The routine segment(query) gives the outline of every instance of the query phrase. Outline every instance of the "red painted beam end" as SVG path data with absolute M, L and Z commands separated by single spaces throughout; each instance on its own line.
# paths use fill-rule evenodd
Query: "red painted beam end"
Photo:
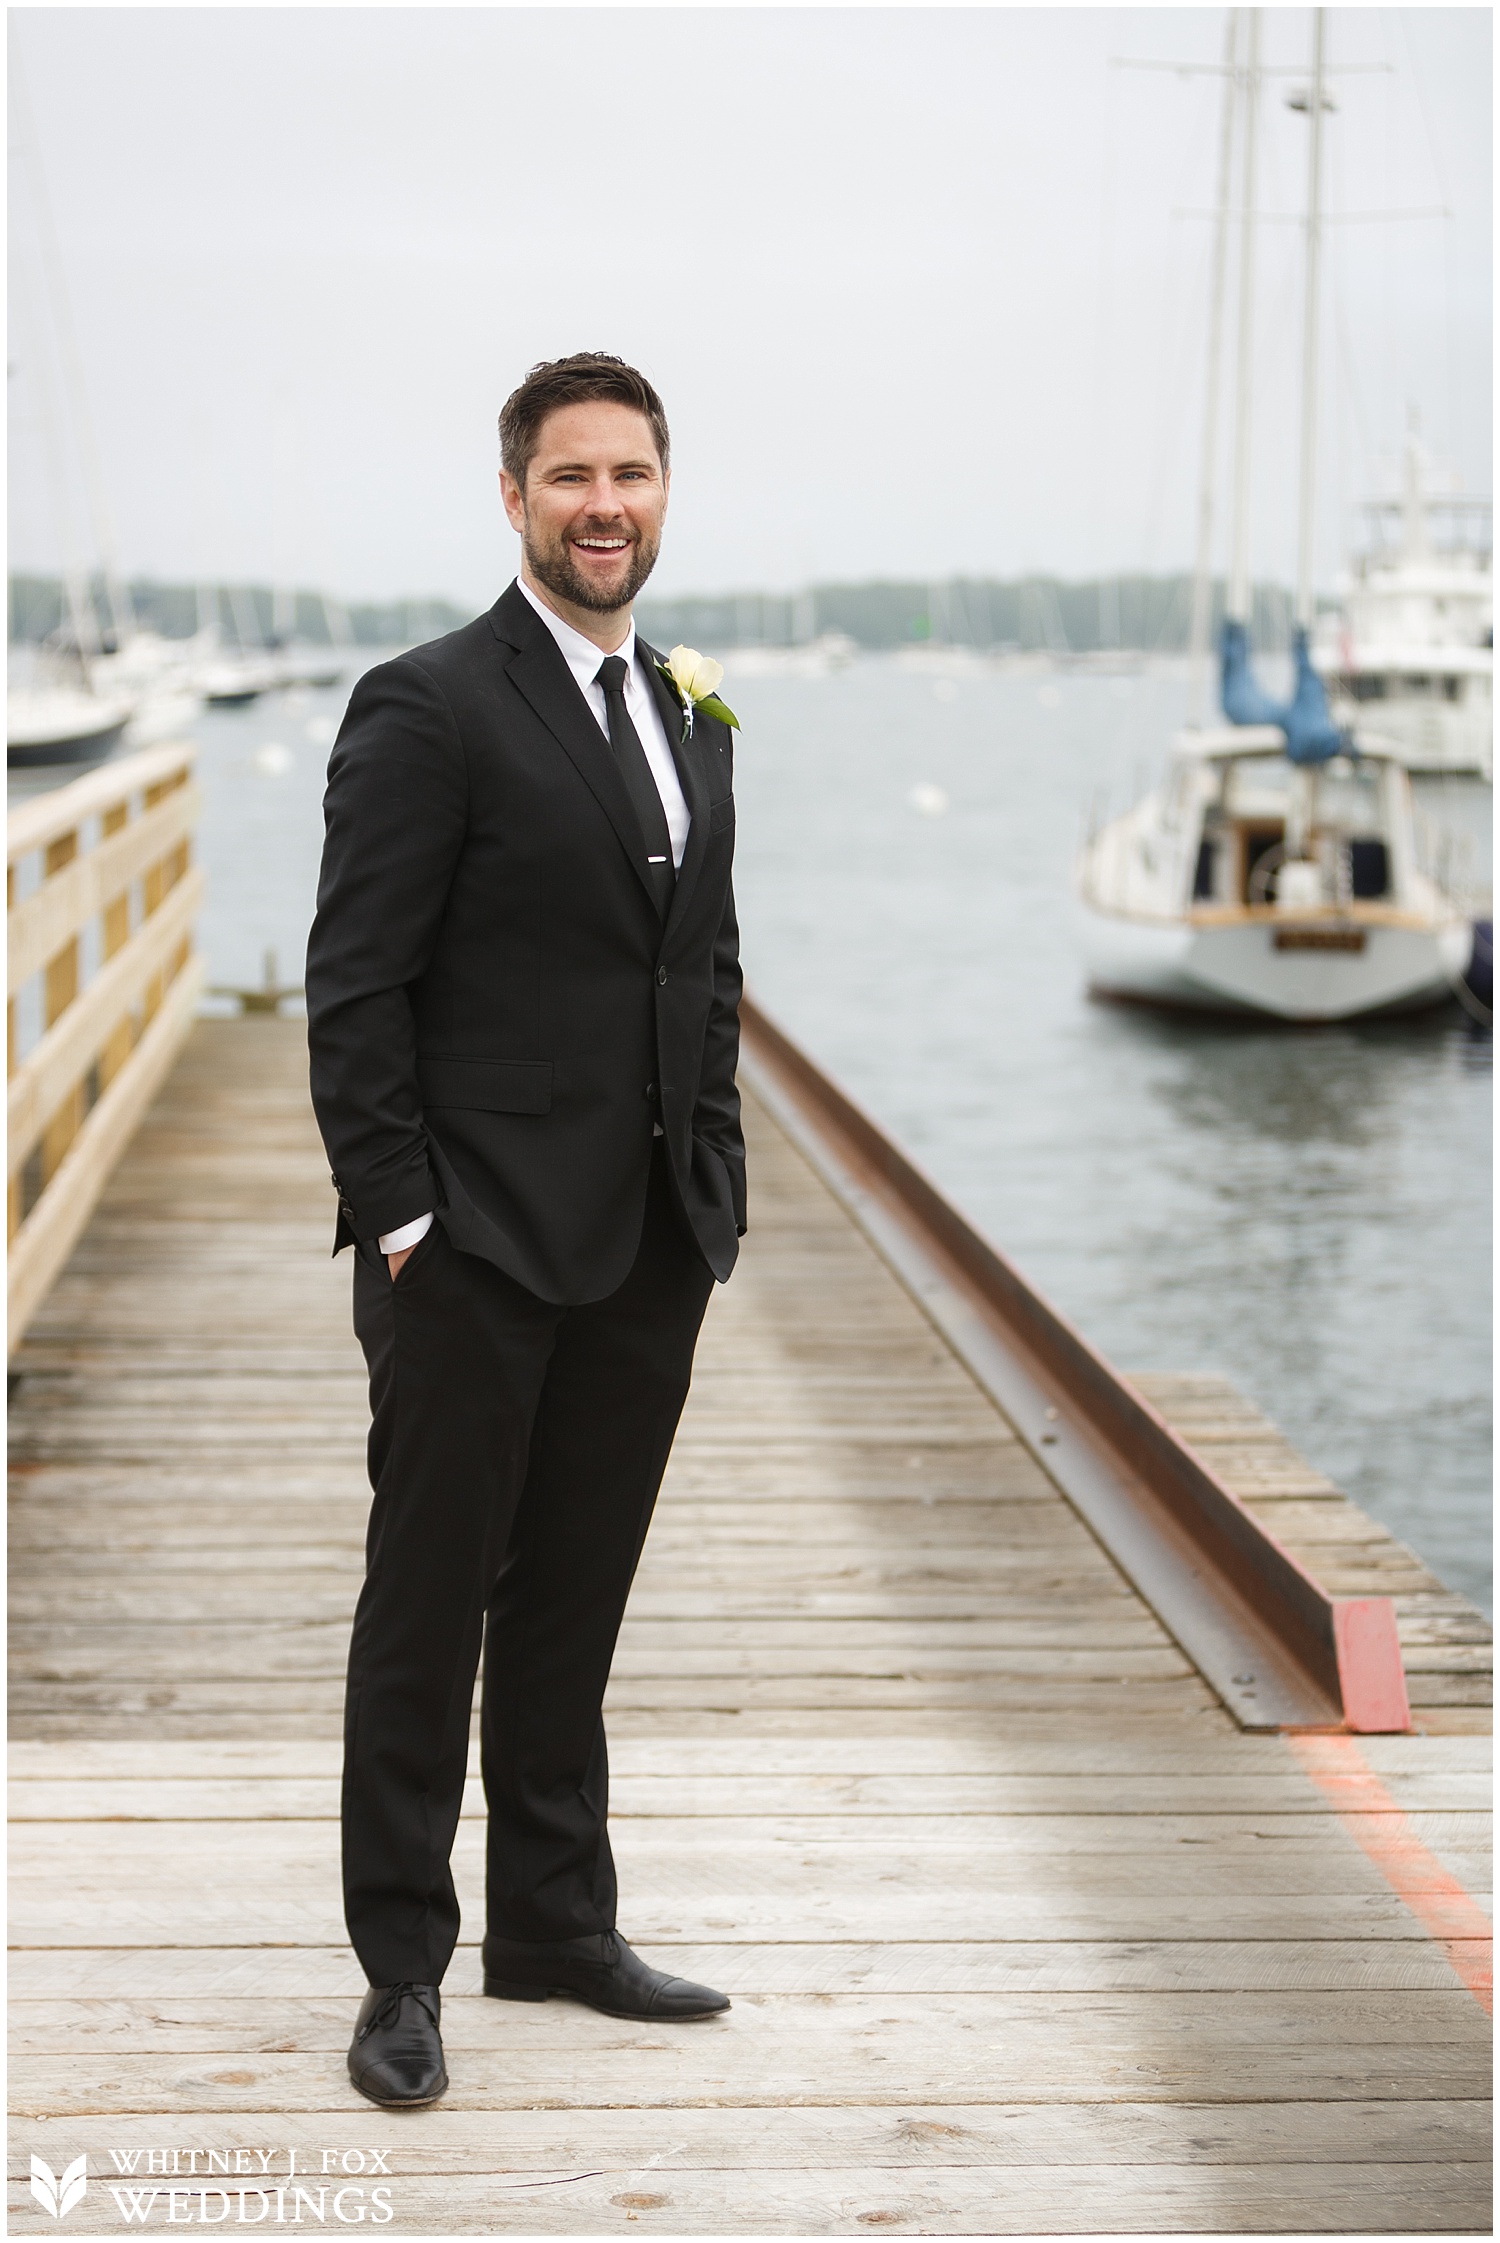
M 1412 1726 L 1394 1605 L 1390 1597 L 1332 1598 L 1334 1637 L 1345 1725 L 1349 1731 L 1372 1734 L 1409 1732 Z

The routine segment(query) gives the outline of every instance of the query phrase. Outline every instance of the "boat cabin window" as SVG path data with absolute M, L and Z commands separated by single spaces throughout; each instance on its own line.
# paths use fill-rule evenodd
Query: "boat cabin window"
M 1292 767 L 1286 759 L 1276 756 L 1247 756 L 1242 760 L 1229 763 L 1226 770 L 1222 799 L 1225 812 L 1232 820 L 1275 821 L 1279 826 L 1284 819 L 1292 776 Z
M 1344 764 L 1320 771 L 1317 781 L 1317 819 L 1320 827 L 1340 829 L 1343 833 L 1380 835 L 1385 823 L 1378 780 L 1370 768 Z
M 1389 854 L 1384 839 L 1373 837 L 1352 838 L 1349 844 L 1350 882 L 1352 896 L 1357 900 L 1371 900 L 1384 896 L 1388 891 L 1390 883 Z

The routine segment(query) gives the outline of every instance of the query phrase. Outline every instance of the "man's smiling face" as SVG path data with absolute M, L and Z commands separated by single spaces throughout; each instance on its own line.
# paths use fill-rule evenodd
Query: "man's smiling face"
M 508 519 L 521 534 L 527 571 L 560 604 L 603 615 L 627 608 L 649 575 L 658 554 L 669 486 L 646 417 L 623 403 L 603 399 L 562 407 L 545 418 L 522 486 L 502 469 L 501 486 Z

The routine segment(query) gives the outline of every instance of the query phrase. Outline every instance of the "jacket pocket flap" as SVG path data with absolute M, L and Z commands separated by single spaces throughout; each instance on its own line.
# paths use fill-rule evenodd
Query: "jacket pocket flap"
M 551 1109 L 553 1067 L 551 1062 L 495 1061 L 450 1057 L 419 1057 L 417 1065 L 419 1087 L 424 1106 L 461 1108 L 528 1114 L 545 1114 Z
M 719 831 L 735 825 L 735 807 L 733 797 L 728 797 L 711 805 L 709 823 L 709 831 Z

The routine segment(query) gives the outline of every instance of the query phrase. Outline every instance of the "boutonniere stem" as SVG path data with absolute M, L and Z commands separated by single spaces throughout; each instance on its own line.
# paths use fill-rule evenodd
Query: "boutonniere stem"
M 738 730 L 738 720 L 730 708 L 719 698 L 716 690 L 724 675 L 722 664 L 680 644 L 673 649 L 665 661 L 658 661 L 656 667 L 671 689 L 683 713 L 682 744 L 691 738 L 696 713 L 700 711 Z

